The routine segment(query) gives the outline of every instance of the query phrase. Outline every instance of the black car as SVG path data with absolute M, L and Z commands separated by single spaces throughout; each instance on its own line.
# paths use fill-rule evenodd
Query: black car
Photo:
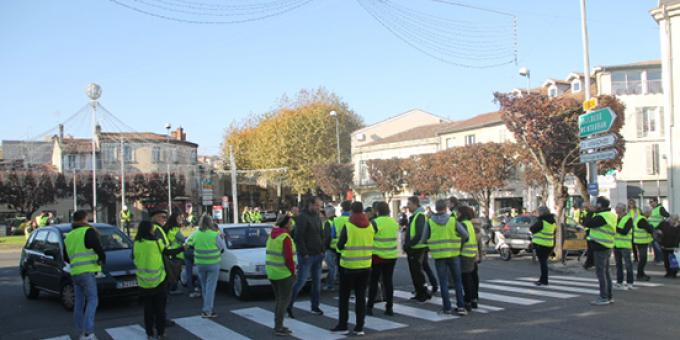
M 32 233 L 22 251 L 20 262 L 20 271 L 23 282 L 23 291 L 26 297 L 30 299 L 37 298 L 41 291 L 59 295 L 62 305 L 67 309 L 72 309 L 74 304 L 74 291 L 70 275 L 65 268 L 65 262 L 63 258 L 64 240 L 65 236 L 71 229 L 71 224 L 60 224 L 40 228 Z M 98 230 L 103 248 L 106 253 L 106 261 L 101 272 L 96 274 L 99 298 L 115 298 L 131 296 L 136 296 L 138 292 L 135 267 L 132 258 L 133 241 L 116 227 L 106 224 L 90 224 Z
M 537 221 L 537 217 L 533 216 L 518 216 L 515 217 L 501 228 L 501 231 L 505 237 L 505 241 L 510 248 L 513 254 L 517 255 L 523 250 L 531 250 L 531 236 L 530 227 Z

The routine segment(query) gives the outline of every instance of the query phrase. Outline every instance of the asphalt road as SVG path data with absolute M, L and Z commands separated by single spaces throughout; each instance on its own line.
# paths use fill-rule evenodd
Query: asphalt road
M 440 306 L 435 304 L 417 304 L 401 298 L 394 301 L 404 308 L 394 317 L 386 317 L 376 310 L 375 319 L 366 321 L 366 338 L 384 339 L 425 337 L 429 338 L 514 339 L 678 339 L 680 335 L 680 280 L 664 279 L 657 274 L 663 270 L 660 266 L 650 266 L 654 287 L 640 287 L 637 291 L 615 292 L 615 304 L 603 307 L 591 307 L 588 302 L 595 298 L 594 291 L 594 273 L 580 271 L 574 274 L 553 273 L 564 276 L 559 284 L 554 276 L 550 289 L 543 290 L 551 297 L 538 295 L 519 278 L 537 276 L 538 267 L 526 257 L 504 262 L 491 256 L 481 264 L 480 273 L 483 294 L 480 303 L 500 309 L 449 320 L 433 321 Z M 219 287 L 215 303 L 217 318 L 205 323 L 198 319 L 183 319 L 197 316 L 200 312 L 200 299 L 192 299 L 182 296 L 171 296 L 168 307 L 169 317 L 184 320 L 187 324 L 167 329 L 170 339 L 223 338 L 236 338 L 230 331 L 252 339 L 274 339 L 271 330 L 259 322 L 272 322 L 266 312 L 273 310 L 272 293 L 264 291 L 253 300 L 240 301 L 227 294 L 227 287 Z M 0 311 L 0 339 L 41 339 L 65 336 L 78 339 L 71 331 L 71 314 L 61 307 L 56 298 L 43 295 L 37 300 L 26 300 L 22 294 L 17 268 L 18 256 L 17 252 L 0 252 L 0 301 L 4 306 Z M 122 334 L 115 339 L 135 340 L 134 336 L 117 333 L 131 330 L 133 325 L 143 325 L 143 309 L 134 299 L 104 303 L 99 306 L 96 321 L 96 334 L 99 339 L 112 339 L 111 334 Z M 326 316 L 315 316 L 308 312 L 308 295 L 304 294 L 299 300 L 296 323 L 286 320 L 288 326 L 307 331 L 297 333 L 301 338 L 326 339 L 331 337 L 324 331 L 334 326 L 336 321 L 326 306 Z M 395 275 L 396 289 L 406 294 L 412 290 L 405 259 L 400 258 Z M 322 293 L 322 303 L 329 306 L 337 306 L 336 293 Z

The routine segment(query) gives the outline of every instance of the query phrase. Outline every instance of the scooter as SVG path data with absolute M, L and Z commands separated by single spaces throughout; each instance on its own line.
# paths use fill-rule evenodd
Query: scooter
M 501 259 L 505 261 L 509 261 L 512 257 L 512 253 L 509 245 L 506 243 L 504 235 L 499 231 L 494 231 L 494 237 L 495 249 L 498 253 L 500 255 Z

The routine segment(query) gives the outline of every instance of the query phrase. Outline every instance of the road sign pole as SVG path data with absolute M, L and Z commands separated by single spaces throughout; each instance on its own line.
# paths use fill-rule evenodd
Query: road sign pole
M 589 53 L 589 49 L 586 14 L 586 0 L 580 0 L 581 18 L 582 34 L 583 56 L 584 66 L 585 100 L 589 100 L 591 96 Z M 597 162 L 589 162 L 587 165 L 587 171 L 589 183 L 597 187 Z M 590 195 L 590 203 L 594 206 L 596 202 L 596 195 Z

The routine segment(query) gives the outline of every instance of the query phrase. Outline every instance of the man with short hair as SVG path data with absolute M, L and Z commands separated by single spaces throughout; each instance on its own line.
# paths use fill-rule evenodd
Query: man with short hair
M 97 281 L 95 276 L 101 269 L 106 260 L 106 255 L 101 244 L 98 232 L 88 224 L 88 213 L 83 210 L 77 210 L 73 215 L 72 229 L 66 235 L 64 241 L 64 261 L 68 263 L 74 291 L 74 306 L 73 310 L 75 327 L 80 335 L 80 339 L 95 339 L 94 332 L 95 315 L 98 303 Z
M 634 276 L 631 258 L 631 251 L 633 244 L 633 220 L 631 216 L 627 211 L 625 203 L 618 203 L 615 209 L 618 219 L 615 238 L 614 253 L 616 268 L 616 282 L 612 288 L 624 290 L 634 289 Z M 624 278 L 624 266 L 625 264 L 626 276 L 626 283 L 623 282 Z
M 649 205 L 651 210 L 648 216 L 648 221 L 651 226 L 656 230 L 662 221 L 670 217 L 670 215 L 662 205 L 660 205 L 657 198 L 650 198 L 649 201 Z M 652 244 L 653 249 L 654 253 L 654 261 L 659 264 L 663 262 L 663 255 L 661 247 L 658 241 L 654 240 Z
M 589 237 L 592 242 L 591 247 L 593 255 L 599 287 L 600 294 L 598 299 L 590 303 L 598 307 L 613 303 L 611 277 L 609 269 L 609 264 L 611 253 L 611 249 L 614 248 L 617 219 L 615 214 L 611 212 L 609 200 L 601 196 L 596 199 L 596 207 L 590 209 L 584 220 L 584 226 L 590 229 Z
M 292 308 L 297 296 L 306 283 L 311 274 L 312 280 L 311 307 L 311 312 L 317 315 L 323 315 L 323 311 L 319 307 L 320 300 L 321 280 L 322 263 L 324 256 L 323 235 L 320 211 L 322 203 L 319 197 L 314 196 L 306 200 L 303 211 L 297 218 L 295 225 L 295 238 L 298 254 L 298 265 L 297 280 L 293 288 L 293 295 L 289 306 L 287 310 L 289 317 L 294 318 Z
M 418 196 L 412 196 L 408 198 L 407 206 L 411 214 L 409 221 L 409 225 L 406 229 L 403 244 L 403 248 L 406 252 L 411 276 L 415 291 L 415 295 L 412 299 L 422 303 L 432 298 L 425 285 L 425 275 L 423 267 L 423 263 L 427 248 L 426 242 L 428 237 L 426 227 L 426 218 L 424 214 L 424 210 L 420 205 Z

